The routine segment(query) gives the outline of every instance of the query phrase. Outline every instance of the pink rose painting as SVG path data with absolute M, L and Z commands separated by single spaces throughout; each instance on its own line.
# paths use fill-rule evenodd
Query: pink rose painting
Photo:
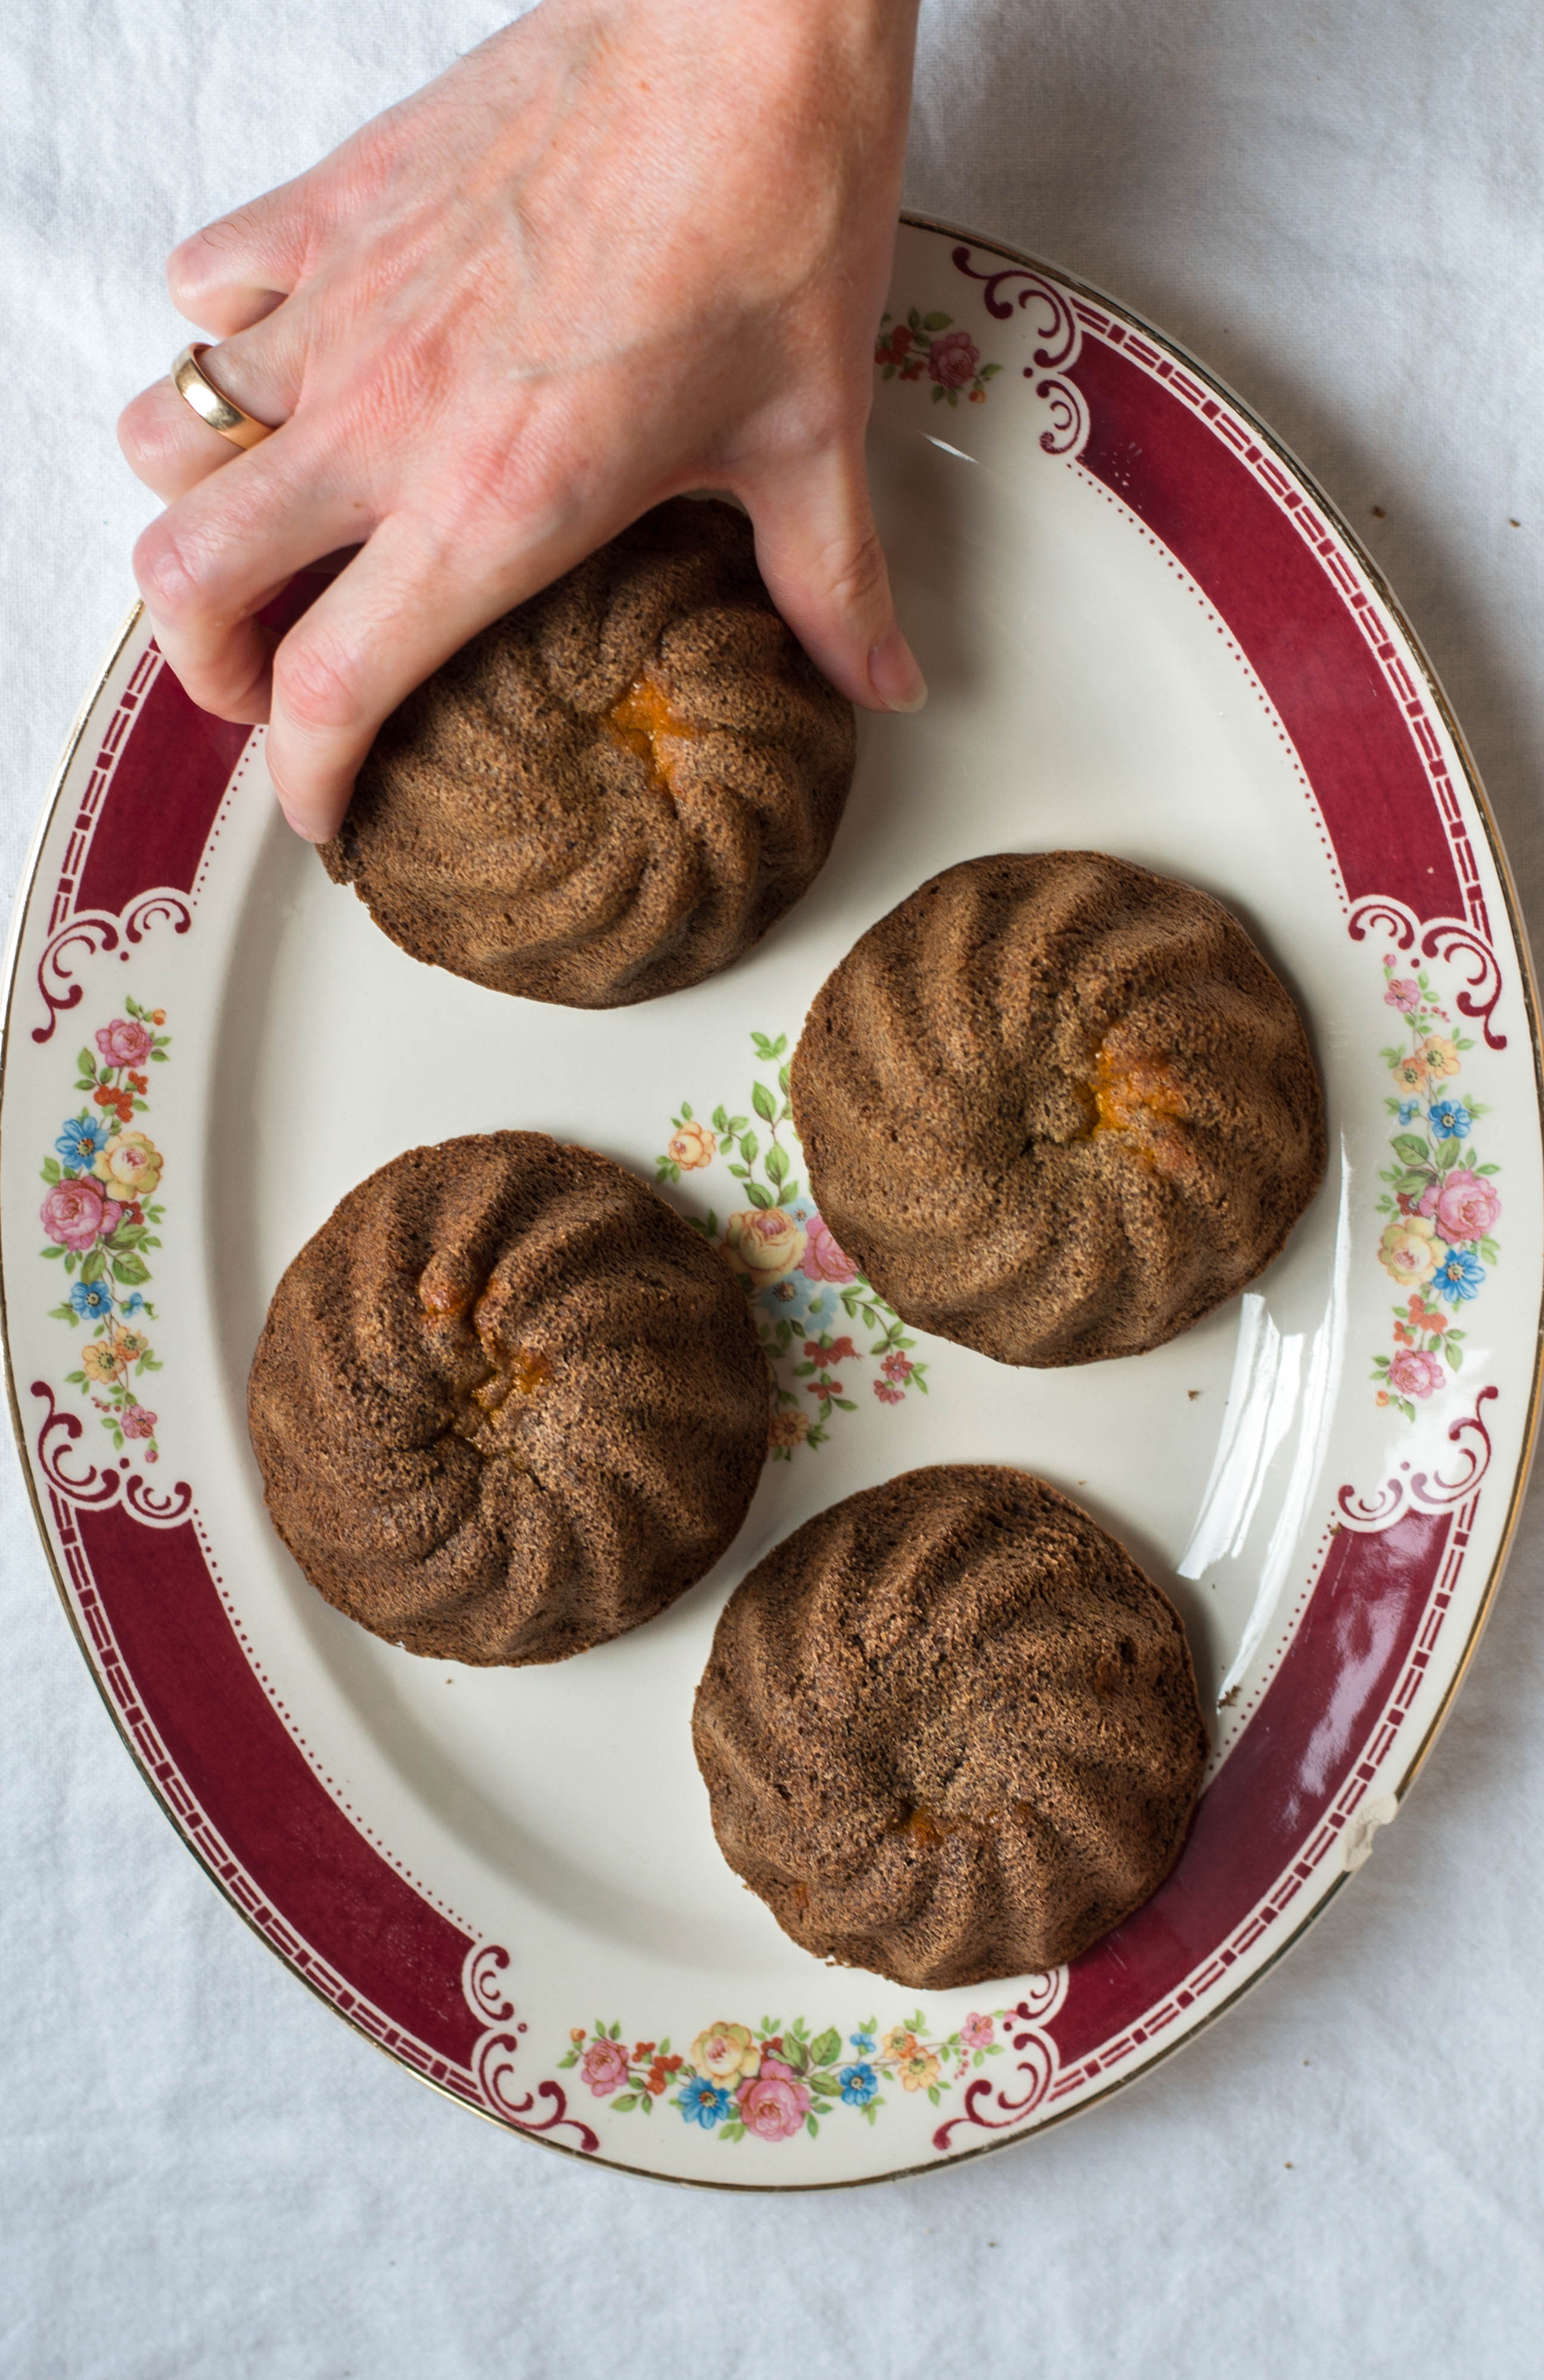
M 1381 1053 L 1409 1098 L 1389 1097 L 1391 1169 L 1384 1172 L 1378 1260 L 1408 1294 L 1393 1311 L 1391 1345 L 1373 1354 L 1371 1374 L 1380 1406 L 1395 1405 L 1409 1423 L 1417 1420 L 1417 1406 L 1450 1381 L 1478 1352 L 1466 1343 L 1473 1300 L 1485 1294 L 1490 1269 L 1501 1260 L 1493 1235 L 1503 1207 L 1492 1178 L 1500 1169 L 1470 1139 L 1484 1140 L 1484 1082 L 1449 1093 L 1449 1079 L 1467 1073 L 1474 1049 L 1426 974 L 1403 976 L 1391 951 L 1383 955 L 1384 1002 L 1398 1013 L 1411 1046 Z
M 1443 1385 L 1443 1365 L 1439 1355 L 1417 1350 L 1402 1349 L 1389 1361 L 1388 1375 L 1389 1386 L 1400 1395 L 1425 1399 Z
M 1502 1204 L 1489 1179 L 1468 1169 L 1454 1168 L 1442 1179 L 1430 1209 L 1422 1208 L 1434 1214 L 1439 1233 L 1451 1245 L 1464 1245 L 1488 1236 L 1499 1217 Z
M 794 1462 L 800 1448 L 817 1450 L 862 1403 L 863 1381 L 889 1357 L 877 1383 L 881 1403 L 899 1404 L 913 1390 L 927 1392 L 927 1362 L 897 1354 L 898 1347 L 914 1348 L 900 1321 L 812 1204 L 793 1122 L 788 1035 L 754 1031 L 750 1040 L 761 1071 L 734 1096 L 712 1103 L 681 1104 L 655 1160 L 658 1185 L 703 1184 L 709 1166 L 726 1165 L 743 1203 L 726 1215 L 709 1208 L 694 1224 L 718 1248 L 751 1301 L 752 1317 L 774 1384 L 768 1452 L 772 1462 Z M 119 1132 L 102 1153 L 97 1177 L 126 1198 L 141 1195 L 134 1160 L 120 1153 L 134 1135 Z M 933 334 L 948 329 L 947 317 L 919 317 L 907 336 L 920 373 Z M 855 1379 L 845 1365 L 866 1366 Z M 954 398 L 940 383 L 932 394 Z
M 809 1280 L 841 1286 L 849 1285 L 858 1278 L 858 1268 L 840 1248 L 822 1217 L 816 1214 L 811 1217 L 806 1226 L 805 1248 L 800 1269 Z
M 961 329 L 953 329 L 935 338 L 928 357 L 927 369 L 929 377 L 946 389 L 958 389 L 966 385 L 974 378 L 981 360 L 980 352 L 967 332 Z
M 157 1463 L 157 1414 L 138 1401 L 130 1376 L 160 1369 L 144 1325 L 154 1320 L 155 1307 L 148 1299 L 163 1217 L 153 1199 L 165 1160 L 144 1131 L 127 1129 L 136 1110 L 149 1111 L 150 1062 L 166 1063 L 171 1037 L 159 1030 L 166 1014 L 120 994 L 123 1011 L 87 1035 L 75 1064 L 76 1111 L 66 1113 L 40 1170 L 44 1194 L 39 1209 L 54 1292 L 59 1300 L 49 1315 L 76 1334 L 74 1365 L 66 1378 L 90 1402 L 120 1457 L 132 1440 L 138 1461 Z
M 983 363 L 979 348 L 968 331 L 954 325 L 950 314 L 936 310 L 924 314 L 912 306 L 905 322 L 894 322 L 887 312 L 875 350 L 875 360 L 886 381 L 920 382 L 925 372 L 932 384 L 932 398 L 957 407 L 960 392 L 967 392 L 969 403 L 984 404 L 988 382 L 1003 369 L 999 362 Z
M 623 2119 L 669 2105 L 687 2126 L 735 2144 L 751 2138 L 776 2143 L 806 2133 L 812 2141 L 823 2138 L 828 2122 L 843 2123 L 845 2108 L 873 2123 L 887 2104 L 881 2089 L 893 2082 L 908 2094 L 926 2094 L 935 2107 L 991 2055 L 1001 2051 L 1019 2018 L 1033 2022 L 1022 2002 L 1018 2010 L 973 2010 L 953 2033 L 929 2039 L 902 2022 L 882 2032 L 875 2018 L 863 2019 L 850 2034 L 838 2025 L 811 2026 L 801 2016 L 786 2033 L 765 2020 L 758 2034 L 742 2022 L 716 2022 L 696 2034 L 684 2057 L 651 2041 L 638 2041 L 629 2052 L 621 2038 L 601 2029 L 590 2037 L 584 2027 L 572 2027 L 561 2068 L 575 2069 L 596 2095 L 609 2098 L 608 2116 Z
M 39 1212 L 46 1235 L 56 1244 L 78 1254 L 90 1250 L 100 1237 L 110 1237 L 121 1218 L 121 1206 L 106 1197 L 94 1181 L 78 1179 L 60 1183 L 48 1190 Z
M 149 1056 L 152 1046 L 152 1035 L 143 1023 L 119 1017 L 95 1032 L 96 1048 L 110 1067 L 142 1066 Z
M 597 2039 L 585 2050 L 581 2063 L 581 2070 L 585 2082 L 597 2097 L 608 2097 L 622 2089 L 628 2080 L 628 2056 L 621 2043 L 609 2039 Z
M 766 2057 L 758 2075 L 741 2083 L 737 2095 L 741 2119 L 749 2131 L 767 2142 L 790 2139 L 802 2130 L 811 2107 L 811 2092 L 782 2060 Z

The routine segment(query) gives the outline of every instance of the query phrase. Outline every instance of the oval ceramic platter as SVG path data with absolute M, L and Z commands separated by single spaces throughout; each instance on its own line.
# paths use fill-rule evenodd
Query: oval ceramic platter
M 878 347 L 872 460 L 899 604 L 933 690 L 922 716 L 862 721 L 859 775 L 832 859 L 810 896 L 730 974 L 642 1009 L 587 1014 L 501 998 L 404 956 L 282 825 L 268 794 L 260 737 L 195 711 L 137 620 L 95 695 L 41 834 L 13 953 L 4 1078 L 3 1245 L 13 1413 L 44 1537 L 81 1645 L 127 1742 L 190 1849 L 281 1958 L 373 2041 L 482 2115 L 590 2160 L 719 2187 L 823 2186 L 933 2168 L 1021 2137 L 1126 2082 L 1220 2010 L 1313 1918 L 1393 1815 L 1464 1670 L 1504 1555 L 1533 1431 L 1541 1278 L 1540 1117 L 1528 969 L 1495 832 L 1441 693 L 1369 562 L 1287 455 L 1213 380 L 1130 315 L 1052 271 L 939 225 L 908 223 Z M 719 1568 L 653 1624 L 561 1667 L 479 1672 L 393 1650 L 321 1603 L 271 1532 L 243 1423 L 246 1370 L 278 1275 L 349 1186 L 409 1145 L 502 1126 L 535 1127 L 619 1158 L 722 1238 L 733 1214 L 764 1215 L 754 1308 L 778 1385 L 772 1455 L 746 1528 Z M 903 1328 L 855 1278 L 813 1209 L 786 1099 L 786 1063 L 812 994 L 860 932 L 932 872 L 971 854 L 1095 846 L 1204 886 L 1237 912 L 1305 1007 L 1327 1087 L 1333 1160 L 1322 1192 L 1280 1260 L 1240 1299 L 1155 1354 L 1052 1374 L 1017 1371 Z M 1080 1500 L 1175 1597 L 1188 1630 L 1216 1748 L 1187 1850 L 1157 1898 L 1068 1971 L 923 1997 L 806 1956 L 719 1859 L 689 1742 L 690 1702 L 725 1595 L 764 1550 L 817 1509 L 915 1464 L 965 1459 L 1024 1465 Z

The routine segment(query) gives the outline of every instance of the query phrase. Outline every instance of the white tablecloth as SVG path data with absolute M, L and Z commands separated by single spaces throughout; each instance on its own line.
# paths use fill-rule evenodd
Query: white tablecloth
M 557 2158 L 483 2127 L 374 2053 L 288 1976 L 204 1880 L 131 1770 L 73 1646 L 9 1459 L 3 1465 L 3 1949 L 0 2362 L 19 2380 L 452 2376 L 974 2374 L 1535 2375 L 1544 2359 L 1543 1914 L 1534 1831 L 1544 1815 L 1544 1507 L 1534 1498 L 1490 1630 L 1429 1770 L 1366 1870 L 1282 1969 L 1178 2058 L 1083 2119 L 977 2164 L 887 2188 L 785 2200 L 674 2192 Z M 1544 483 L 1538 419 L 1544 339 L 1544 15 L 1528 0 L 930 0 L 907 188 L 911 204 L 1027 246 L 1108 288 L 1193 346 L 1288 439 L 1361 530 L 1426 641 L 1474 746 L 1534 918 L 1544 917 Z M 501 21 L 496 0 L 14 1 L 6 19 L 0 248 L 4 312 L 4 797 L 0 869 L 8 896 L 63 737 L 132 599 L 127 552 L 151 507 L 115 454 L 113 417 L 185 337 L 161 289 L 163 251 L 200 220 L 292 173 Z

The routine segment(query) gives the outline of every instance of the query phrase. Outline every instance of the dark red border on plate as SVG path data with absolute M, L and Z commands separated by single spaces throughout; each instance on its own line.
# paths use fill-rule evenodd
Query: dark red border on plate
M 78 1515 L 79 1537 L 102 1608 L 139 1708 L 160 1740 L 168 1773 L 175 1773 L 240 1865 L 309 1950 L 393 2023 L 455 2065 L 468 2067 L 479 2030 L 464 1998 L 461 1976 L 473 1942 L 383 1859 L 322 1784 L 273 1708 L 235 1633 L 190 1520 L 173 1527 L 147 1527 L 115 1502 Z
M 126 910 L 142 892 L 163 885 L 191 893 L 211 829 L 233 772 L 252 735 L 251 728 L 217 720 L 197 708 L 168 667 L 158 668 L 138 703 L 130 731 L 118 748 L 109 797 L 101 803 L 78 880 L 77 906 L 112 913 Z
M 79 827 L 89 838 L 74 867 L 67 860 L 60 889 L 70 892 L 75 910 L 123 914 L 147 891 L 166 886 L 190 894 L 227 786 L 255 731 L 206 714 L 195 704 L 152 643 L 151 650 L 160 667 L 139 667 L 104 734 L 88 795 L 102 772 L 100 799 L 84 801 Z M 327 582 L 308 571 L 301 574 L 258 615 L 278 636 L 295 623 Z
M 1281 503 L 1215 432 L 1209 419 L 1180 402 L 1153 402 L 1159 384 L 1128 354 L 1087 335 L 1068 373 L 1088 402 L 1092 429 L 1079 459 L 1161 540 L 1216 607 L 1269 695 L 1311 783 L 1351 903 L 1371 893 L 1395 897 L 1419 920 L 1463 914 L 1464 899 L 1446 820 L 1433 798 L 1427 758 L 1371 645 L 1323 562 L 1335 544 L 1315 515 L 1301 530 Z
M 1453 1515 L 1417 1512 L 1382 1534 L 1339 1533 L 1333 1539 L 1300 1624 L 1273 1681 L 1198 1808 L 1183 1858 L 1153 1900 L 1072 1966 L 1067 1998 L 1052 2029 L 1064 2067 L 1086 2058 L 1186 1985 L 1297 1863 L 1336 1802 L 1411 1659 L 1454 1526 Z

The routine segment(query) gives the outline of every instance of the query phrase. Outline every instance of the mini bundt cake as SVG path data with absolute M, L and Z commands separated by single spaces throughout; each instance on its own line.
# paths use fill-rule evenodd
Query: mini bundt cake
M 446 663 L 384 723 L 360 773 L 343 828 L 320 855 L 335 881 L 353 884 L 379 926 L 411 955 L 499 990 L 586 1009 L 631 1004 L 699 982 L 745 953 L 810 886 L 830 851 L 856 757 L 853 707 L 824 679 L 777 613 L 756 567 L 750 521 L 723 502 L 679 498 L 659 506 L 543 592 L 497 621 Z
M 815 998 L 791 1065 L 791 1101 L 815 1199 L 834 1236 L 905 1321 L 1015 1365 L 1053 1366 L 1138 1354 L 1167 1341 L 1238 1292 L 1277 1256 L 1324 1173 L 1325 1133 L 1321 1087 L 1297 1007 L 1229 911 L 1209 894 L 1103 854 L 1058 852 L 975 858 L 935 876 L 864 934 Z
M 1076 1956 L 1151 1896 L 1176 1859 L 1208 1755 L 1191 1660 L 1177 1613 L 1119 1546 L 1076 1505 L 1029 1475 L 989 1465 L 923 1468 L 846 1500 L 802 1525 L 751 1571 L 724 1609 L 694 1707 L 694 1736 L 720 1850 L 788 1934 L 817 1956 L 930 1991 L 1046 1969 Z
M 286 1270 L 274 1295 L 250 1373 L 247 1418 L 273 1524 L 303 1571 L 326 1599 L 373 1632 L 420 1654 L 486 1666 L 557 1660 L 610 1638 L 653 1616 L 706 1572 L 739 1532 L 756 1485 L 768 1441 L 769 1385 L 754 1327 L 740 1291 L 712 1247 L 644 1184 L 605 1158 L 534 1133 L 501 1132 L 408 1150 L 351 1191 Z

